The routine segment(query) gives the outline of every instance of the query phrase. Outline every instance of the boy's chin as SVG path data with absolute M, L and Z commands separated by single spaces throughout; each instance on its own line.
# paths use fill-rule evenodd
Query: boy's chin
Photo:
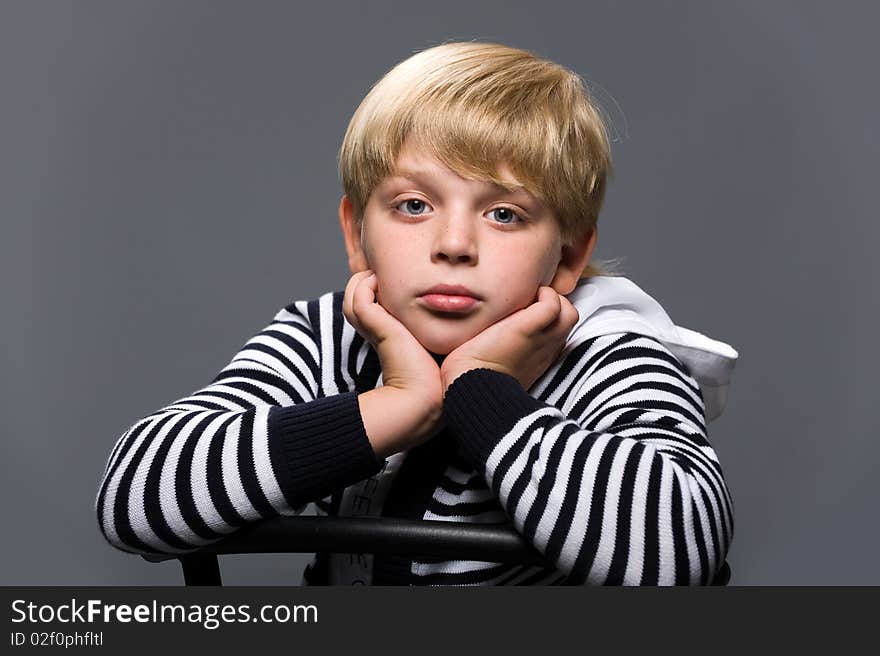
M 480 333 L 473 325 L 466 328 L 464 326 L 448 327 L 426 326 L 422 325 L 415 329 L 410 328 L 411 333 L 428 352 L 433 356 L 441 359 Z
M 428 352 L 431 355 L 436 359 L 442 359 L 452 351 L 453 351 L 455 347 L 445 346 L 433 346 L 422 343 L 422 345 Z
M 439 362 L 447 355 L 457 348 L 467 340 L 465 339 L 453 341 L 445 340 L 441 340 L 421 339 L 417 338 L 424 348 Z

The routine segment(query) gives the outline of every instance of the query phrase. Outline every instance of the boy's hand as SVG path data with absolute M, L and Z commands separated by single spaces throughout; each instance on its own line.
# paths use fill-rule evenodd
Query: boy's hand
M 377 351 L 382 369 L 383 387 L 359 395 L 363 417 L 376 453 L 383 456 L 414 446 L 434 436 L 443 428 L 442 409 L 443 390 L 439 367 L 432 356 L 402 323 L 376 301 L 377 279 L 371 270 L 353 274 L 346 286 L 343 302 L 343 312 L 347 320 Z
M 541 286 L 538 291 L 537 301 L 493 324 L 448 354 L 442 364 L 441 373 L 444 397 L 448 387 L 460 375 L 473 369 L 485 368 L 514 376 L 527 391 L 558 357 L 564 346 L 568 335 L 579 319 L 579 312 L 567 299 L 548 286 Z
M 376 299 L 377 281 L 374 273 L 369 270 L 353 274 L 347 285 L 343 301 L 343 313 L 355 329 L 375 347 L 382 366 L 383 385 L 423 394 L 426 401 L 432 401 L 442 408 L 442 397 L 439 367 L 432 356 L 399 320 L 388 312 Z

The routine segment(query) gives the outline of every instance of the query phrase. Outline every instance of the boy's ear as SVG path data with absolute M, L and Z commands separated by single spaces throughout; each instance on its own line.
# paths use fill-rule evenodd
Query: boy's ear
M 349 269 L 352 274 L 369 269 L 365 255 L 361 247 L 361 233 L 360 226 L 356 225 L 354 218 L 353 207 L 347 195 L 343 195 L 341 199 L 338 211 L 340 226 L 342 230 L 345 242 L 345 246 L 348 257 Z
M 562 246 L 561 258 L 555 275 L 550 285 L 559 295 L 567 295 L 574 290 L 584 270 L 589 262 L 596 244 L 599 229 L 596 225 L 589 234 L 577 239 L 571 244 Z

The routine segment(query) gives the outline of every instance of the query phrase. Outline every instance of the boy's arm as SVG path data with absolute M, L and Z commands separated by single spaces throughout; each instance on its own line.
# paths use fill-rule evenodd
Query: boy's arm
M 300 514 L 310 502 L 379 471 L 383 462 L 376 456 L 365 433 L 356 391 L 318 397 L 321 374 L 320 342 L 308 316 L 320 317 L 327 304 L 297 302 L 278 312 L 270 324 L 249 340 L 208 386 L 174 402 L 133 424 L 118 440 L 109 457 L 94 505 L 99 525 L 108 542 L 121 550 L 137 553 L 181 553 L 224 538 L 243 525 L 279 515 Z
M 537 399 L 528 394 L 514 377 L 488 369 L 475 369 L 459 376 L 448 388 L 444 404 L 444 419 L 476 470 L 481 472 L 522 536 L 574 583 L 638 585 L 708 584 L 723 564 L 733 535 L 733 505 L 716 455 L 706 438 L 703 400 L 697 383 L 661 342 L 630 332 L 595 338 L 569 350 L 535 385 Z

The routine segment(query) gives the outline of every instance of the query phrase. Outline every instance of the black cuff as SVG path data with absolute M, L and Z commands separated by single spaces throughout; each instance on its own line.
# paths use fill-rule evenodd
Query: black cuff
M 365 479 L 381 470 L 385 461 L 377 457 L 367 437 L 360 412 L 357 392 L 349 392 L 292 406 L 271 408 L 268 421 L 268 437 L 271 459 L 283 493 L 291 507 L 323 498 L 335 490 Z
M 443 409 L 444 422 L 461 446 L 472 465 L 479 471 L 484 472 L 487 459 L 502 437 L 507 434 L 520 419 L 546 406 L 529 395 L 515 378 L 506 374 L 483 368 L 469 371 L 461 375 L 447 388 Z

